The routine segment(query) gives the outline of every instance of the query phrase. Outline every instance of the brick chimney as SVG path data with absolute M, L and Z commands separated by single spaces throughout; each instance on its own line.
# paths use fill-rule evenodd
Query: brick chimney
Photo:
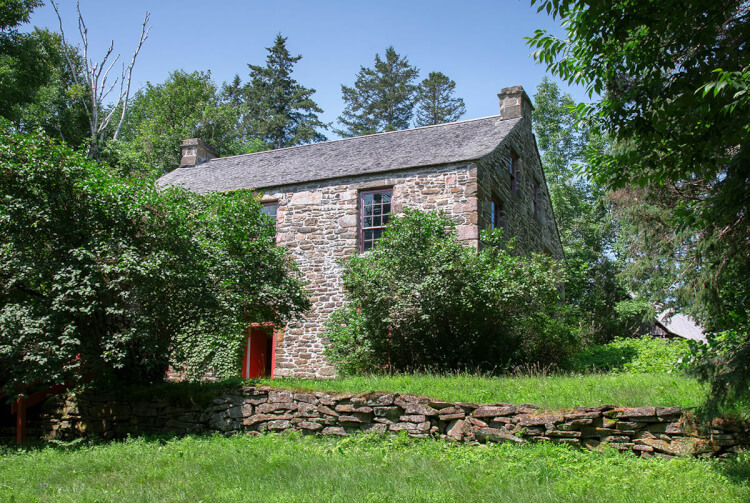
M 524 90 L 522 86 L 514 86 L 502 89 L 498 96 L 500 103 L 500 113 L 503 119 L 508 119 L 526 117 L 530 118 L 534 107 L 533 106 L 530 99 Z
M 218 153 L 213 146 L 198 138 L 191 138 L 181 142 L 181 159 L 180 168 L 195 166 L 203 163 L 218 157 Z

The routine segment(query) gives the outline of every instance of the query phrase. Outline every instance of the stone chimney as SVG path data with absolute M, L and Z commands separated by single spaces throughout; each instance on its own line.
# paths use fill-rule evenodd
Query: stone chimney
M 514 86 L 502 89 L 498 96 L 500 103 L 500 113 L 503 119 L 508 119 L 526 117 L 530 118 L 533 110 L 533 107 L 530 99 L 524 90 L 522 86 Z
M 195 166 L 203 163 L 218 157 L 218 153 L 214 147 L 200 139 L 196 138 L 191 138 L 181 142 L 181 159 L 180 168 Z

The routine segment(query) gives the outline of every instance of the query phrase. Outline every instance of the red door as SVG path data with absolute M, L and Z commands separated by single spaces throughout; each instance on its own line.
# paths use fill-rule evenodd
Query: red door
M 269 377 L 273 378 L 275 364 L 275 338 L 274 329 L 261 326 L 250 326 L 244 353 L 241 374 L 243 378 L 247 379 L 265 377 Z

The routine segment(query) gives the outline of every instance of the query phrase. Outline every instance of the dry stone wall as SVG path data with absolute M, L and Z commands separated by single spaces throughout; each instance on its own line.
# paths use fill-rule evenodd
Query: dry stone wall
M 249 433 L 296 431 L 312 435 L 346 436 L 360 432 L 385 434 L 404 432 L 411 437 L 444 439 L 459 442 L 482 443 L 507 442 L 518 444 L 539 441 L 568 444 L 592 449 L 604 444 L 645 457 L 656 456 L 678 456 L 725 457 L 750 447 L 750 433 L 745 425 L 718 420 L 708 425 L 698 425 L 678 407 L 619 408 L 614 406 L 584 407 L 565 412 L 548 413 L 533 405 L 453 403 L 417 396 L 392 393 L 377 393 L 362 395 L 303 392 L 249 386 L 223 391 L 208 405 L 174 405 L 165 399 L 128 403 L 105 396 L 85 395 L 50 400 L 43 418 L 43 428 L 48 438 L 65 439 L 94 435 L 114 439 L 130 434 Z

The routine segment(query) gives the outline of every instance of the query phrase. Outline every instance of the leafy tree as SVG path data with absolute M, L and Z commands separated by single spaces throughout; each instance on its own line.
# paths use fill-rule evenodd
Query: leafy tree
M 197 72 L 188 73 L 182 70 L 172 72 L 164 83 L 154 85 L 149 82 L 143 91 L 137 94 L 130 108 L 130 114 L 122 129 L 122 141 L 113 145 L 113 163 L 118 164 L 126 172 L 145 171 L 158 176 L 179 166 L 181 156 L 180 141 L 197 136 L 212 144 L 223 155 L 233 155 L 261 150 L 262 146 L 257 143 L 241 144 L 235 125 L 238 117 L 237 109 L 222 101 L 221 96 L 209 73 Z
M 243 191 L 202 197 L 175 189 L 158 191 L 152 182 L 129 182 L 70 148 L 39 134 L 21 134 L 5 123 L 0 130 L 0 190 L 4 204 L 0 206 L 0 385 L 10 392 L 22 383 L 68 380 L 75 383 L 88 374 L 101 384 L 113 379 L 149 383 L 163 378 L 171 352 L 181 356 L 181 341 L 203 341 L 202 364 L 210 367 L 215 361 L 226 371 L 229 359 L 239 370 L 239 353 L 247 320 L 285 320 L 307 307 L 305 294 L 289 256 L 274 244 L 274 230 L 260 214 L 260 206 L 252 194 Z
M 421 82 L 418 88 L 418 98 L 416 104 L 416 117 L 415 122 L 417 126 L 425 126 L 457 121 L 465 114 L 465 107 L 463 99 L 454 97 L 456 83 L 441 72 L 431 72 L 428 77 Z
M 17 121 L 20 115 L 19 108 L 32 101 L 40 82 L 44 82 L 48 76 L 50 69 L 48 62 L 42 56 L 42 50 L 39 39 L 30 34 L 23 34 L 18 31 L 19 26 L 29 21 L 30 13 L 43 3 L 39 0 L 9 0 L 4 2 L 0 14 L 0 115 L 10 120 Z
M 566 41 L 539 30 L 530 40 L 538 60 L 567 82 L 579 82 L 603 97 L 592 105 L 578 108 L 581 116 L 596 117 L 613 140 L 613 148 L 590 156 L 588 171 L 607 187 L 628 191 L 635 186 L 643 191 L 661 223 L 657 239 L 633 240 L 626 274 L 637 280 L 630 285 L 644 296 L 694 315 L 713 335 L 731 331 L 734 335 L 721 339 L 730 346 L 722 348 L 705 375 L 711 378 L 716 401 L 748 393 L 750 378 L 750 282 L 750 247 L 746 246 L 750 238 L 750 105 L 749 94 L 750 53 L 748 49 L 750 6 L 743 0 L 720 2 L 697 0 L 685 3 L 674 0 L 652 2 L 645 0 L 602 2 L 558 0 L 542 0 L 539 7 L 566 22 Z M 650 231 L 653 213 L 638 208 L 643 201 L 630 199 L 631 217 L 641 219 L 620 221 L 636 226 L 633 234 Z
M 386 50 L 384 60 L 376 53 L 374 68 L 361 67 L 358 73 L 353 87 L 342 86 L 342 97 L 347 106 L 339 119 L 344 128 L 333 131 L 341 136 L 349 137 L 408 128 L 412 118 L 417 88 L 413 83 L 418 78 L 418 69 L 410 65 L 407 59 L 398 55 L 393 47 L 389 46 Z
M 557 226 L 565 253 L 567 268 L 566 299 L 579 309 L 581 335 L 590 342 L 599 343 L 606 342 L 617 336 L 632 335 L 641 324 L 640 316 L 621 316 L 616 309 L 618 303 L 630 300 L 627 290 L 618 276 L 621 266 L 615 255 L 615 229 L 603 187 L 577 172 L 586 163 L 586 149 L 601 151 L 606 143 L 598 129 L 585 122 L 578 121 L 575 112 L 576 105 L 570 95 L 561 93 L 557 84 L 545 77 L 534 94 L 535 108 L 534 130 L 541 152 Z
M 77 101 L 81 90 L 76 87 L 66 64 L 64 51 L 69 51 L 73 62 L 80 63 L 80 58 L 75 48 L 65 47 L 59 35 L 45 30 L 36 29 L 29 33 L 19 33 L 19 26 L 28 22 L 31 12 L 42 3 L 34 0 L 13 0 L 4 3 L 0 17 L 0 115 L 11 121 L 17 129 L 29 131 L 41 126 L 48 134 L 78 146 L 88 135 L 88 126 L 83 108 Z
M 510 246 L 502 248 L 500 232 L 496 231 L 483 237 L 491 245 L 478 252 L 463 245 L 457 240 L 455 226 L 446 215 L 406 209 L 404 215 L 391 219 L 387 230 L 374 250 L 351 258 L 345 264 L 343 282 L 350 304 L 331 317 L 326 334 L 331 343 L 326 352 L 339 370 L 352 373 L 387 368 L 398 371 L 418 369 L 450 370 L 461 369 L 496 371 L 527 362 L 553 363 L 561 361 L 576 348 L 575 339 L 563 322 L 564 306 L 559 301 L 557 288 L 562 274 L 550 259 L 538 256 L 524 257 L 513 254 Z
M 30 16 L 34 9 L 42 5 L 42 0 L 5 0 L 0 11 L 0 29 L 3 37 L 13 37 L 18 35 L 17 29 L 21 24 L 29 22 Z
M 327 140 L 318 130 L 328 128 L 317 116 L 324 111 L 311 99 L 316 90 L 305 88 L 292 78 L 293 67 L 303 56 L 291 56 L 286 47 L 287 38 L 278 34 L 273 46 L 267 49 L 269 53 L 266 60 L 266 66 L 248 65 L 250 69 L 250 82 L 241 89 L 242 104 L 244 108 L 241 127 L 246 138 L 256 138 L 272 148 L 281 148 Z M 239 84 L 237 77 L 234 86 Z
M 31 36 L 39 43 L 40 51 L 37 57 L 39 61 L 46 61 L 49 71 L 42 77 L 38 75 L 35 82 L 37 86 L 31 99 L 25 103 L 18 106 L 15 112 L 11 113 L 15 126 L 24 131 L 31 131 L 40 127 L 50 136 L 64 141 L 70 145 L 76 146 L 84 144 L 88 138 L 89 132 L 88 116 L 80 100 L 81 87 L 77 86 L 67 66 L 63 52 L 67 51 L 75 68 L 79 68 L 80 57 L 75 48 L 65 47 L 60 35 L 46 30 L 35 29 Z

